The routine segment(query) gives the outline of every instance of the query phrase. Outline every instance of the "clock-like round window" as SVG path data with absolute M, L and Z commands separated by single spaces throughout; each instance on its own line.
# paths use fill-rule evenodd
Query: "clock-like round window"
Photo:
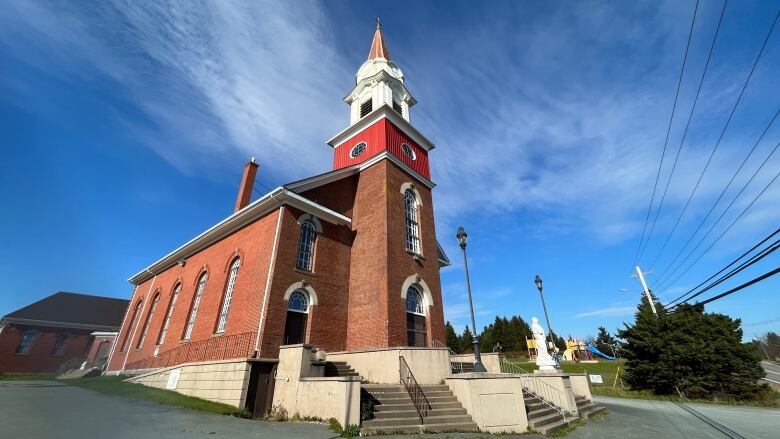
M 416 160 L 416 155 L 414 151 L 411 147 L 411 146 L 405 143 L 401 145 L 403 153 L 410 159 L 412 160 Z
M 367 146 L 366 142 L 360 142 L 353 147 L 350 153 L 351 158 L 355 158 L 361 155 L 365 152 Z

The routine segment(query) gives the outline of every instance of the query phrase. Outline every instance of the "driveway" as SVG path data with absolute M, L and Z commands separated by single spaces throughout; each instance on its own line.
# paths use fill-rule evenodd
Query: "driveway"
M 324 424 L 266 422 L 200 412 L 162 405 L 156 403 L 106 395 L 52 381 L 0 381 L 0 438 L 117 438 L 280 438 L 323 439 L 337 437 Z M 596 397 L 597 402 L 607 407 L 610 413 L 606 419 L 593 421 L 571 433 L 567 438 L 576 439 L 617 438 L 695 439 L 700 438 L 780 438 L 780 410 L 701 404 L 686 404 L 684 408 L 671 402 L 636 400 Z M 430 438 L 479 438 L 498 437 L 485 434 L 445 434 L 423 436 Z M 388 439 L 402 436 L 377 436 Z M 520 436 L 501 436 L 502 439 Z M 533 435 L 522 439 L 541 437 Z

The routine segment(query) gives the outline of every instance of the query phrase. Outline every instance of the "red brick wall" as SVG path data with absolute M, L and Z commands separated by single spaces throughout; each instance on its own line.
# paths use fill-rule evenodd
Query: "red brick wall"
M 36 326 L 22 326 L 10 325 L 5 327 L 0 335 L 0 373 L 24 373 L 55 372 L 64 363 L 73 358 L 86 357 L 90 331 L 86 330 L 55 328 Z M 37 329 L 39 333 L 28 354 L 15 354 L 23 333 L 29 329 Z M 58 334 L 65 332 L 70 334 L 64 353 L 60 356 L 51 355 Z
M 261 349 L 262 357 L 276 357 L 278 346 L 282 343 L 287 313 L 287 302 L 283 297 L 289 287 L 297 282 L 305 281 L 314 289 L 319 303 L 310 307 L 307 325 L 307 342 L 329 351 L 344 350 L 346 343 L 346 338 L 350 260 L 350 247 L 352 240 L 352 233 L 348 227 L 334 225 L 320 220 L 323 230 L 316 238 L 311 272 L 297 269 L 296 266 L 300 226 L 297 219 L 305 213 L 294 208 L 285 206 L 272 281 Z
M 152 356 L 175 285 L 181 281 L 182 288 L 177 299 L 164 342 L 159 351 L 164 352 L 192 342 L 223 336 L 257 331 L 262 302 L 275 231 L 278 209 L 188 258 L 184 267 L 177 265 L 138 285 L 131 301 L 130 310 L 118 338 L 118 344 L 107 370 L 122 370 L 127 355 L 127 364 Z M 237 255 L 241 257 L 241 266 L 237 277 L 225 332 L 221 334 L 215 334 L 216 327 L 231 263 Z M 199 277 L 204 271 L 208 271 L 208 278 L 203 291 L 192 335 L 189 340 L 182 340 Z M 152 297 L 160 291 L 161 297 L 150 323 L 146 338 L 140 349 L 136 349 Z M 137 326 L 125 351 L 120 351 L 125 336 L 131 329 L 132 309 L 140 299 L 144 300 L 143 309 L 137 321 Z

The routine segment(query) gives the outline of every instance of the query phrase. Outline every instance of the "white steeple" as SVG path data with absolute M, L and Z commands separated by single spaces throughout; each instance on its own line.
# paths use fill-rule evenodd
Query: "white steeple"
M 377 18 L 377 24 L 368 58 L 361 66 L 356 74 L 356 86 L 344 100 L 351 106 L 350 124 L 353 124 L 365 116 L 383 105 L 387 105 L 400 113 L 403 118 L 410 122 L 409 111 L 410 107 L 416 104 L 416 100 L 411 96 L 404 85 L 404 77 L 400 68 L 392 61 L 381 31 L 381 24 Z

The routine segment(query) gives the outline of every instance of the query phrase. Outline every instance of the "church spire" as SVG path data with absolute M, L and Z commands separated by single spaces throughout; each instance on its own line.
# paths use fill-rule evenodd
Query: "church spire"
M 380 18 L 376 18 L 376 28 L 368 58 L 370 60 L 378 58 L 383 58 L 389 61 L 391 58 L 386 46 L 382 33 L 381 28 L 381 23 L 379 19 Z

